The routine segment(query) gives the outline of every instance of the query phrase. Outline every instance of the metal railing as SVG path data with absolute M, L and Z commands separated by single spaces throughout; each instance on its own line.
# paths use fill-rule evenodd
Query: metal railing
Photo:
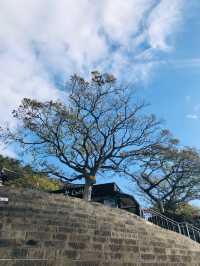
M 141 217 L 146 220 L 159 226 L 165 229 L 173 231 L 181 234 L 184 235 L 197 242 L 200 243 L 200 228 L 198 228 L 188 223 L 184 222 L 180 223 L 173 220 L 167 217 L 152 209 L 142 209 L 141 212 Z

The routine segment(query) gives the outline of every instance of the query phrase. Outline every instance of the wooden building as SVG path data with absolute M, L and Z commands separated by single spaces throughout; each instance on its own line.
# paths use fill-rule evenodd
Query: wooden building
M 114 183 L 107 183 L 103 184 L 93 185 L 92 196 L 92 201 L 98 202 L 114 208 L 120 208 L 136 214 L 140 216 L 140 208 L 139 204 L 134 197 L 128 194 L 122 192 L 118 186 Z M 69 196 L 81 198 L 83 197 L 84 185 L 82 184 L 66 184 L 62 189 L 50 192 L 53 193 L 62 193 Z

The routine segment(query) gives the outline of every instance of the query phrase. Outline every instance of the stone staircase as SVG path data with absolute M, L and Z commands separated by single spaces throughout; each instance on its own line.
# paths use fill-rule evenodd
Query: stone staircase
M 97 203 L 87 203 L 82 200 L 74 198 L 67 198 L 61 195 L 54 195 L 31 190 L 15 189 L 4 187 L 0 187 L 0 197 L 8 198 L 8 202 L 0 202 L 0 266 L 86 266 L 153 266 L 180 265 L 195 266 L 200 265 L 200 245 L 189 239 L 179 234 L 162 229 L 157 226 L 143 220 L 135 215 L 119 209 L 112 209 Z

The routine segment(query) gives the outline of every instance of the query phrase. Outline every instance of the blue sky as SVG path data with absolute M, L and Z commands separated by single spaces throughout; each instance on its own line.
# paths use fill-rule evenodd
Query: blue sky
M 200 13 L 200 8 L 193 11 L 193 16 L 190 17 L 184 25 L 182 30 L 176 35 L 175 47 L 171 53 L 165 56 L 166 62 L 158 66 L 151 81 L 146 85 L 145 96 L 152 104 L 151 108 L 158 116 L 165 119 L 165 125 L 180 139 L 182 144 L 193 146 L 200 148 L 200 21 L 198 17 Z
M 60 89 L 73 72 L 86 76 L 94 69 L 111 72 L 120 80 L 138 87 L 139 94 L 152 105 L 147 109 L 166 121 L 165 126 L 171 130 L 174 135 L 180 139 L 182 145 L 196 146 L 200 150 L 200 42 L 200 0 L 194 0 L 97 0 L 62 0 L 58 1 L 50 0 L 0 0 L 0 79 L 1 83 L 0 94 L 0 125 L 5 125 L 8 121 L 12 128 L 16 126 L 16 122 L 12 119 L 11 111 L 18 106 L 23 97 L 35 98 L 41 100 L 68 98 Z M 0 143 L 0 152 L 5 155 L 16 156 L 15 149 L 6 147 Z

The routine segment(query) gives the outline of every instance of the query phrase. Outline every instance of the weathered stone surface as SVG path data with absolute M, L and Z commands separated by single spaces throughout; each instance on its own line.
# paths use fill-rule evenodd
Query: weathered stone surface
M 119 209 L 112 209 L 97 203 L 87 203 L 79 199 L 66 197 L 59 195 L 53 195 L 32 190 L 15 189 L 4 187 L 0 189 L 0 197 L 8 197 L 9 201 L 7 205 L 0 205 L 0 266 L 176 266 L 200 266 L 200 245 L 185 237 L 170 231 L 164 230 L 145 221 L 134 215 Z

